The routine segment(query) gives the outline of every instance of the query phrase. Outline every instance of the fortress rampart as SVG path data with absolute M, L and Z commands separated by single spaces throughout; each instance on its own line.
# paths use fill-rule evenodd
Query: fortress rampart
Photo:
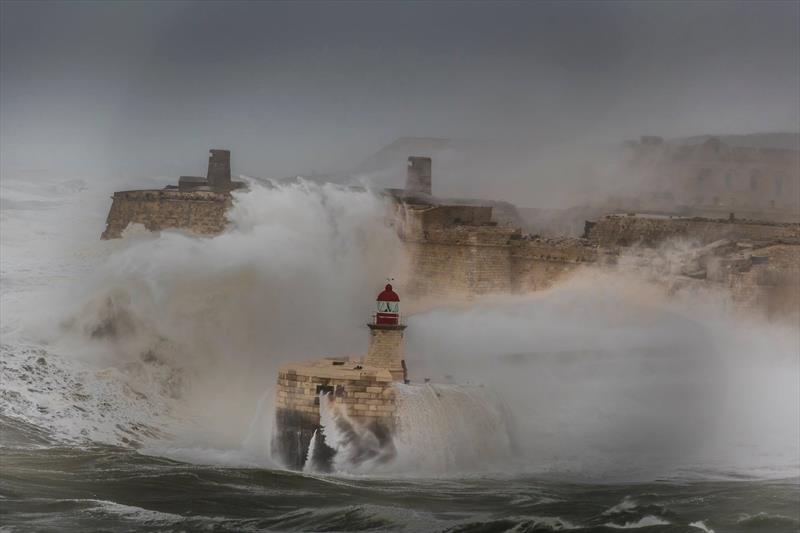
M 106 228 L 102 235 L 103 239 L 119 238 L 126 227 L 131 224 L 142 224 L 147 230 L 154 231 L 171 228 L 176 228 L 202 235 L 211 235 L 221 233 L 225 228 L 227 221 L 225 214 L 232 202 L 229 194 L 212 191 L 181 191 L 174 189 L 162 189 L 160 190 L 145 190 L 123 191 L 114 193 L 111 206 L 106 223 Z
M 696 253 L 703 257 L 699 262 L 690 258 L 683 275 L 728 287 L 735 300 L 755 307 L 788 308 L 800 301 L 800 282 L 794 266 L 781 258 L 792 257 L 800 261 L 800 224 L 757 221 L 753 220 L 643 215 L 612 215 L 586 222 L 583 238 L 547 238 L 527 235 L 505 217 L 494 218 L 493 207 L 474 200 L 463 202 L 439 199 L 429 194 L 431 160 L 424 158 L 411 158 L 409 181 L 416 190 L 387 190 L 386 194 L 394 200 L 394 223 L 405 248 L 409 266 L 407 291 L 416 297 L 451 295 L 472 296 L 495 293 L 512 294 L 546 289 L 583 266 L 611 264 L 620 253 L 637 254 L 641 249 L 653 248 L 670 239 L 685 239 L 704 246 L 726 241 L 727 245 Z M 240 186 L 229 180 L 229 152 L 213 150 L 209 162 L 209 178 L 182 177 L 179 186 L 156 190 L 122 191 L 114 194 L 103 238 L 119 238 L 127 225 L 139 223 L 152 232 L 175 227 L 201 236 L 222 233 L 227 225 L 226 212 L 233 202 L 230 191 Z M 732 150 L 726 157 L 736 156 L 738 152 Z
M 731 211 L 749 211 L 758 213 L 758 219 L 792 216 L 796 220 L 800 200 L 800 152 L 796 149 L 756 148 L 732 146 L 716 138 L 710 138 L 701 144 L 689 145 L 677 145 L 666 141 L 659 137 L 642 137 L 640 141 L 629 143 L 630 153 L 629 169 L 642 178 L 642 185 L 651 190 L 668 194 L 677 205 L 705 208 L 722 208 Z
M 181 176 L 177 186 L 169 185 L 163 189 L 122 191 L 114 193 L 102 239 L 119 238 L 129 224 L 141 224 L 150 231 L 174 228 L 201 235 L 211 235 L 221 233 L 227 225 L 226 212 L 232 203 L 230 191 L 245 187 L 244 182 L 232 181 L 230 166 L 230 150 L 211 149 L 209 153 L 207 177 Z
M 411 267 L 409 291 L 417 295 L 438 295 L 452 293 L 471 295 L 494 293 L 514 293 L 545 288 L 583 264 L 596 262 L 598 258 L 597 247 L 582 239 L 551 239 L 533 238 L 523 235 L 519 228 L 500 226 L 491 221 L 491 206 L 418 206 L 403 204 L 398 211 L 400 235 L 405 244 Z
M 800 240 L 800 224 L 792 223 L 777 223 L 741 220 L 631 215 L 610 215 L 593 222 L 587 222 L 584 237 L 604 247 L 624 247 L 636 245 L 653 246 L 672 238 L 682 238 L 697 241 L 701 244 L 707 244 L 722 239 L 759 241 Z

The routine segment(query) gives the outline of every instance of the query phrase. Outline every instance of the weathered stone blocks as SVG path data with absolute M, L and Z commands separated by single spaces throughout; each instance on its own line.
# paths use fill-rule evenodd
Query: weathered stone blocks
M 159 231 L 163 229 L 175 228 L 201 235 L 213 235 L 223 232 L 227 224 L 226 213 L 231 204 L 231 197 L 228 193 L 208 191 L 181 191 L 173 189 L 153 190 L 121 191 L 113 194 L 111 208 L 107 217 L 106 228 L 102 235 L 103 239 L 119 238 L 124 230 L 131 224 L 142 224 L 148 231 Z

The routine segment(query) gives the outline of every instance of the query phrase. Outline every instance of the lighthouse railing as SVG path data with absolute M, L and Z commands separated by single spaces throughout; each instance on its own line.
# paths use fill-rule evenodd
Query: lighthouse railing
M 399 313 L 373 313 L 370 318 L 369 324 L 374 325 L 405 325 L 405 316 Z M 380 322 L 379 319 L 379 314 L 380 315 Z

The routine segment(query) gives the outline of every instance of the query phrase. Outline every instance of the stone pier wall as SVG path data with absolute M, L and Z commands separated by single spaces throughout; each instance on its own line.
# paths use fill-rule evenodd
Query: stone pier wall
M 360 368 L 356 363 L 348 363 L 337 369 L 333 361 L 324 359 L 306 364 L 286 365 L 278 374 L 276 397 L 276 430 L 272 445 L 273 454 L 291 468 L 302 468 L 314 431 L 320 430 L 320 393 L 330 393 L 335 403 L 343 406 L 349 418 L 371 430 L 379 440 L 390 441 L 395 428 L 395 392 L 392 386 L 392 377 L 388 370 Z
M 103 239 L 119 238 L 124 230 L 131 224 L 141 224 L 150 231 L 159 231 L 163 229 L 175 228 L 201 235 L 213 235 L 223 232 L 227 224 L 226 213 L 231 204 L 231 197 L 229 193 L 210 191 L 181 191 L 172 189 L 152 190 L 121 191 L 113 194 L 111 207 L 106 222 L 106 228 L 102 235 Z

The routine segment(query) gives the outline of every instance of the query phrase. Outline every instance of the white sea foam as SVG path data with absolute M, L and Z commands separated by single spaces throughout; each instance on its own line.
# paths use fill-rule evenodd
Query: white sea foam
M 72 500 L 80 502 L 88 502 L 96 504 L 89 508 L 88 512 L 92 513 L 97 511 L 114 515 L 125 520 L 128 520 L 138 524 L 143 524 L 162 525 L 173 524 L 184 521 L 186 518 L 177 514 L 151 510 L 135 506 L 125 505 L 111 501 L 92 499 L 90 500 Z
M 627 522 L 621 525 L 612 522 L 604 524 L 605 526 L 618 529 L 633 529 L 661 525 L 669 525 L 670 522 L 652 515 L 648 515 L 635 522 Z
M 613 506 L 602 513 L 605 516 L 617 514 L 631 511 L 635 509 L 638 505 L 636 501 L 628 496 L 626 496 L 621 502 Z
M 703 531 L 707 533 L 715 533 L 714 530 L 709 528 L 704 522 L 705 521 L 696 521 L 689 524 L 690 527 L 694 527 Z

